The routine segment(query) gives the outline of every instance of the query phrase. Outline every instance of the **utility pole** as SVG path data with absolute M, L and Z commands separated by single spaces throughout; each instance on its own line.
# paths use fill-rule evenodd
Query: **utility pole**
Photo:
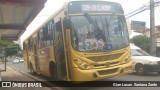
M 156 56 L 156 45 L 155 38 L 156 40 L 155 33 L 155 22 L 154 9 L 154 0 L 150 0 L 150 54 L 154 56 Z

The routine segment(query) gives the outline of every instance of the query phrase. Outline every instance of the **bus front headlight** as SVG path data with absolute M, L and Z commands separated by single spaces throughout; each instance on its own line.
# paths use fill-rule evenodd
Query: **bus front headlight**
M 81 69 L 86 70 L 91 69 L 91 66 L 89 65 L 85 62 L 79 59 L 74 59 L 74 63 Z

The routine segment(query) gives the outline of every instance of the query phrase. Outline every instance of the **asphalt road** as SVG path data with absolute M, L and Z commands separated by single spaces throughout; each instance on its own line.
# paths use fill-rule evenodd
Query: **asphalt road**
M 139 76 L 135 74 L 125 75 L 118 76 L 116 77 L 103 80 L 101 81 L 159 81 L 160 84 L 160 75 L 159 75 L 156 73 L 150 73 L 147 75 L 143 76 Z M 159 90 L 160 88 L 160 87 L 96 87 L 92 86 L 94 87 L 59 87 L 60 90 Z M 14 63 L 10 62 L 7 64 L 9 65 L 16 68 L 16 69 L 21 71 L 27 74 L 31 75 L 31 73 L 25 68 L 23 63 L 21 62 L 22 63 L 18 63 L 12 64 Z M 38 78 L 41 80 L 45 80 L 44 81 L 50 80 L 46 77 L 42 76 L 32 76 Z

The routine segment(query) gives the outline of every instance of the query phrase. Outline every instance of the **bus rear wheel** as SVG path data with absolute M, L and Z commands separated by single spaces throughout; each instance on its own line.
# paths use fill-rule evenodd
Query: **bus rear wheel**
M 57 69 L 54 63 L 53 65 L 51 62 L 50 67 L 50 77 L 51 81 L 57 81 L 58 80 Z

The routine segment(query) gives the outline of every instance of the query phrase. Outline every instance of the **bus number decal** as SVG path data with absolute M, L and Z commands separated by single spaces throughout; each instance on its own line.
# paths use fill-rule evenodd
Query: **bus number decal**
M 85 39 L 86 50 L 94 50 L 95 49 L 96 51 L 97 47 L 97 43 L 96 45 L 97 40 L 95 39 Z

